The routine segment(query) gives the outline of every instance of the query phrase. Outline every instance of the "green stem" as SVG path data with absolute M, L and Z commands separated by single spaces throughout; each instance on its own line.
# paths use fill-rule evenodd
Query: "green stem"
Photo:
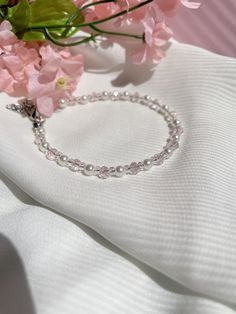
M 83 23 L 76 25 L 72 24 L 68 25 L 62 25 L 48 26 L 42 25 L 44 26 L 33 26 L 28 29 L 28 30 L 37 29 L 44 29 L 45 27 L 48 29 L 68 28 L 74 27 L 77 28 L 85 27 L 87 26 L 100 24 L 116 18 L 133 11 L 146 5 L 149 3 L 153 2 L 155 0 L 145 0 L 145 1 L 126 10 L 124 10 L 109 17 L 99 20 L 91 22 Z
M 93 2 L 81 7 L 78 11 L 74 14 L 67 20 L 66 25 L 70 25 L 73 21 L 74 20 L 78 17 L 79 17 L 81 12 L 86 9 L 92 6 L 93 6 L 105 3 L 114 2 L 114 0 L 100 0 L 102 1 Z M 70 29 L 65 29 L 63 33 L 62 32 L 62 37 L 67 37 L 69 30 Z
M 93 25 L 90 25 L 90 29 L 91 28 L 102 34 L 105 34 L 117 36 L 122 36 L 138 39 L 144 39 L 143 35 L 138 35 L 123 33 L 119 32 L 115 32 L 103 30 Z
M 0 15 L 3 20 L 5 19 L 5 16 L 1 9 L 0 10 Z
M 96 6 L 96 5 L 112 2 L 116 2 L 113 0 L 103 0 L 99 1 L 86 4 L 88 5 L 83 6 L 74 14 L 69 18 L 66 24 L 69 24 L 75 19 L 79 16 L 82 11 L 92 6 Z
M 95 34 L 85 38 L 79 41 L 68 43 L 64 43 L 56 39 L 50 34 L 49 30 L 45 27 L 44 29 L 45 37 L 53 43 L 59 46 L 66 47 L 70 47 L 75 46 L 86 43 L 90 41 L 96 39 L 94 38 L 98 36 L 98 34 Z

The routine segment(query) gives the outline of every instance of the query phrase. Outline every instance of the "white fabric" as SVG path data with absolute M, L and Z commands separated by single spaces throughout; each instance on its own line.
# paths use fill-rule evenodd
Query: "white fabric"
M 185 131 L 179 150 L 162 166 L 136 176 L 131 176 L 121 179 L 100 180 L 75 174 L 46 160 L 34 145 L 30 122 L 18 115 L 5 109 L 5 105 L 13 100 L 1 94 L 0 119 L 0 168 L 2 181 L 0 187 L 0 276 L 6 275 L 0 283 L 0 313 L 81 314 L 173 314 L 224 314 L 236 314 L 236 199 L 235 195 L 236 177 L 236 138 L 235 115 L 236 60 L 218 55 L 193 47 L 173 42 L 166 58 L 154 72 L 146 67 L 139 68 L 122 64 L 124 56 L 118 48 L 97 51 L 85 50 L 87 58 L 86 72 L 82 78 L 78 92 L 82 93 L 105 90 L 124 89 L 158 97 L 179 113 L 179 117 L 183 122 Z M 53 116 L 47 123 L 48 141 L 69 154 L 94 163 L 112 165 L 141 159 L 161 149 L 167 135 L 167 128 L 161 118 L 145 108 L 136 104 L 98 103 L 66 110 Z

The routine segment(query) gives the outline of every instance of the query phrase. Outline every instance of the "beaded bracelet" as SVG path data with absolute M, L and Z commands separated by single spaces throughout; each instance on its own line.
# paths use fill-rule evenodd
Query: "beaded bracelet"
M 89 102 L 104 101 L 127 101 L 140 104 L 148 107 L 148 108 L 161 115 L 168 124 L 169 132 L 169 136 L 162 151 L 154 155 L 139 162 L 132 162 L 129 164 L 123 165 L 119 165 L 115 167 L 103 166 L 95 166 L 89 163 L 82 162 L 78 159 L 71 158 L 51 146 L 47 141 L 45 135 L 45 127 L 44 129 L 45 118 L 39 114 L 33 101 L 25 99 L 17 104 L 13 104 L 7 105 L 7 109 L 13 110 L 25 116 L 29 117 L 33 124 L 33 129 L 35 136 L 35 143 L 48 160 L 56 162 L 60 166 L 65 167 L 74 172 L 78 172 L 90 176 L 97 176 L 98 178 L 105 179 L 111 177 L 122 177 L 125 175 L 135 175 L 142 171 L 146 171 L 150 169 L 154 166 L 158 166 L 168 159 L 179 146 L 180 137 L 183 132 L 180 122 L 176 116 L 176 112 L 170 111 L 168 105 L 163 105 L 156 99 L 152 99 L 149 95 L 141 96 L 137 93 L 121 92 L 109 92 L 105 91 L 101 93 L 94 93 L 68 99 L 61 99 L 59 103 L 59 108 L 62 109 L 68 106 L 77 105 L 75 104 L 83 105 Z

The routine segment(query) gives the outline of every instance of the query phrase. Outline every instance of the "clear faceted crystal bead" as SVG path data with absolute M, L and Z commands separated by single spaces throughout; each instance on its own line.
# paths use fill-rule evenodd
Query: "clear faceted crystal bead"
M 138 162 L 138 167 L 140 171 L 143 171 L 144 169 L 144 163 L 142 162 Z
M 126 164 L 124 167 L 126 173 L 128 173 L 130 168 L 130 167 L 131 166 Z
M 99 174 L 101 167 L 100 166 L 96 166 L 94 170 L 94 175 L 99 175 Z
M 139 99 L 139 94 L 136 92 L 132 94 L 129 94 L 129 95 L 126 99 L 131 102 L 133 103 L 137 103 Z
M 76 172 L 80 170 L 79 167 L 79 165 L 75 162 L 77 161 L 73 159 L 69 159 L 67 165 L 67 166 L 69 169 L 70 170 L 74 172 Z
M 35 128 L 34 131 L 37 136 L 43 136 L 45 133 L 45 129 L 42 127 L 38 127 L 40 128 Z
M 164 152 L 162 152 L 157 154 L 156 154 L 152 157 L 153 165 L 159 166 L 160 165 L 164 162 L 165 158 L 163 157 L 165 156 Z
M 75 97 L 74 99 L 73 97 L 69 99 L 68 102 L 68 106 L 75 106 L 76 104 L 76 102 Z
M 78 159 L 71 159 L 70 162 L 69 169 L 72 171 L 76 172 L 78 171 L 83 172 L 84 169 L 86 164 Z
M 52 149 L 48 150 L 48 151 L 46 155 L 46 158 L 51 161 L 52 161 L 56 160 L 57 156 L 57 150 L 55 149 Z
M 109 167 L 109 174 L 110 176 L 114 176 L 116 171 L 115 167 Z
M 130 164 L 129 172 L 132 176 L 133 175 L 137 174 L 140 170 L 140 166 L 137 164 L 139 163 L 133 162 Z
M 171 152 L 172 152 L 177 149 L 179 148 L 179 144 L 178 141 L 173 141 L 175 142 L 171 142 L 169 143 L 167 148 L 171 150 Z
M 70 162 L 69 169 L 74 172 L 79 172 L 80 170 L 79 164 L 78 166 L 77 164 L 72 162 L 71 164 Z
M 109 177 L 110 176 L 109 172 L 109 168 L 105 166 L 102 166 L 99 172 L 98 177 L 102 179 L 105 179 Z
M 174 135 L 179 135 L 183 134 L 183 128 L 180 126 L 176 128 L 174 133 L 176 134 Z
M 90 165 L 94 168 L 90 175 L 94 175 L 102 179 L 115 176 L 118 177 L 128 174 L 134 175 L 144 170 L 149 170 L 152 165 L 160 165 L 173 154 L 173 153 L 179 146 L 180 135 L 184 132 L 179 120 L 176 118 L 176 113 L 169 111 L 168 106 L 163 105 L 156 99 L 153 100 L 149 95 L 141 96 L 137 93 L 133 93 L 125 92 L 121 93 L 116 91 L 114 92 L 109 92 L 105 91 L 101 93 L 94 93 L 73 98 L 67 101 L 69 105 L 73 105 L 77 102 L 79 104 L 84 104 L 88 102 L 111 99 L 112 101 L 121 100 L 135 102 L 148 106 L 159 113 L 162 114 L 168 125 L 169 129 L 169 137 L 166 142 L 167 142 L 163 148 L 163 151 L 151 157 L 140 162 L 133 162 L 124 166 L 111 167 L 103 166 L 102 167 Z M 43 122 L 39 121 L 37 126 L 34 123 L 35 142 L 40 150 L 45 154 L 47 159 L 55 161 L 61 166 L 68 167 L 71 171 L 84 173 L 88 165 L 77 159 L 72 159 L 62 153 L 51 147 L 45 138 L 45 131 L 43 127 Z M 64 105 L 64 100 L 62 100 L 62 105 Z
M 80 171 L 83 172 L 85 168 L 86 164 L 87 163 L 79 161 L 79 163 Z
M 42 137 L 37 136 L 35 139 L 34 143 L 37 145 L 40 145 L 43 139 Z

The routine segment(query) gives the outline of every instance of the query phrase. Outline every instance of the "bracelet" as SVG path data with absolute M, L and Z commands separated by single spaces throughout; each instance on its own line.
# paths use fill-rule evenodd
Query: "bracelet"
M 74 97 L 70 99 L 61 99 L 59 103 L 59 108 L 62 109 L 68 106 L 77 105 L 83 105 L 89 102 L 104 101 L 127 101 L 140 104 L 145 106 L 162 116 L 168 125 L 169 131 L 169 136 L 161 152 L 155 154 L 139 162 L 132 162 L 129 164 L 123 165 L 119 165 L 115 167 L 103 166 L 95 166 L 92 164 L 83 162 L 78 159 L 71 158 L 54 148 L 50 146 L 46 139 L 44 124 L 46 119 L 37 111 L 35 103 L 33 101 L 25 99 L 17 104 L 13 104 L 7 105 L 7 109 L 13 110 L 29 118 L 33 124 L 33 129 L 35 136 L 35 143 L 48 160 L 56 162 L 60 166 L 65 167 L 74 172 L 78 172 L 90 176 L 97 176 L 98 178 L 105 179 L 111 177 L 122 177 L 125 175 L 134 175 L 150 169 L 154 166 L 158 166 L 168 159 L 179 146 L 180 137 L 183 132 L 180 122 L 177 118 L 176 112 L 170 111 L 168 105 L 162 105 L 159 100 L 151 98 L 149 95 L 141 96 L 137 93 L 121 92 L 109 92 L 105 91 L 101 93 L 94 93 L 78 97 Z

